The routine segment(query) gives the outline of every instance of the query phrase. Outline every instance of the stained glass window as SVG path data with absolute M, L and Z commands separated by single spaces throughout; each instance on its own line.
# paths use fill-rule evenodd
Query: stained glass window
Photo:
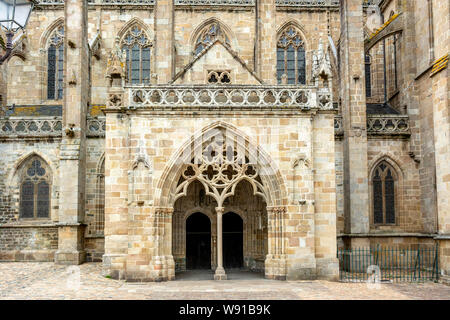
M 20 218 L 48 218 L 50 211 L 50 194 L 49 171 L 44 162 L 37 157 L 34 157 L 25 164 L 20 191 Z
M 372 177 L 373 197 L 373 206 L 374 224 L 396 224 L 395 199 L 395 185 L 396 183 L 395 172 L 391 166 L 384 161 L 383 161 L 376 168 Z
M 128 32 L 122 40 L 122 48 L 126 54 L 126 62 L 128 81 L 132 84 L 146 84 L 150 83 L 151 59 L 151 49 L 152 44 L 145 32 L 137 26 L 133 26 Z
M 281 84 L 283 75 L 286 75 L 287 79 L 287 84 L 306 84 L 306 59 L 304 46 L 304 42 L 298 30 L 291 26 L 290 26 L 279 37 L 277 45 L 277 79 L 279 84 Z
M 47 66 L 47 99 L 63 99 L 63 81 L 64 59 L 64 27 L 60 26 L 54 31 L 49 40 L 47 52 L 48 63 Z

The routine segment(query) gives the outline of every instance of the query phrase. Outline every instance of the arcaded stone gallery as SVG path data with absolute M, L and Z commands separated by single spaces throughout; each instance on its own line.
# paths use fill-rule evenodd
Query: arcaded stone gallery
M 129 281 L 177 280 L 177 274 L 190 270 L 204 270 L 217 280 L 226 280 L 231 269 L 247 270 L 275 280 L 321 279 L 338 280 L 340 271 L 339 249 L 384 247 L 436 247 L 440 279 L 450 279 L 450 132 L 448 63 L 450 6 L 448 0 L 321 0 L 40 0 L 35 6 L 25 29 L 15 32 L 10 55 L 0 66 L 0 261 L 50 261 L 67 265 L 101 261 L 104 275 Z M 0 31 L 0 53 L 8 51 L 6 32 Z

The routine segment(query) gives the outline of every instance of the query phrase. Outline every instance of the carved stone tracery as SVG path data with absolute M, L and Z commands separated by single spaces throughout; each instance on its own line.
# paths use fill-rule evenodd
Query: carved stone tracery
M 219 207 L 223 207 L 224 201 L 229 197 L 234 195 L 236 187 L 241 181 L 245 180 L 249 182 L 253 189 L 253 193 L 260 196 L 266 201 L 266 191 L 260 178 L 257 166 L 251 163 L 245 153 L 236 148 L 233 141 L 224 141 L 219 135 L 211 138 L 204 144 L 201 153 L 192 159 L 191 163 L 185 165 L 175 192 L 175 200 L 187 194 L 187 188 L 194 180 L 198 180 L 205 188 L 206 195 L 213 197 L 216 201 Z

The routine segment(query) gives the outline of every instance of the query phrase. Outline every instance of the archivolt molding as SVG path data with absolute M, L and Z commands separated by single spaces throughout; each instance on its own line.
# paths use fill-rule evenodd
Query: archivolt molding
M 235 51 L 238 47 L 236 41 L 236 36 L 228 26 L 219 19 L 215 17 L 211 17 L 202 22 L 196 27 L 192 33 L 189 41 L 190 47 L 190 52 L 195 56 L 195 49 L 197 40 L 205 30 L 209 26 L 215 23 L 219 26 L 221 31 L 224 35 L 228 37 L 232 47 L 233 47 Z M 215 38 L 210 41 L 214 42 Z M 222 43 L 226 43 L 223 40 Z M 222 38 L 217 38 L 220 39 Z
M 64 17 L 59 17 L 50 24 L 47 28 L 45 32 L 41 35 L 40 42 L 40 46 L 41 50 L 46 50 L 51 36 L 52 36 L 54 31 L 58 29 L 59 27 L 64 26 Z
M 254 194 L 263 197 L 268 205 L 285 203 L 286 191 L 281 174 L 277 168 L 273 167 L 274 163 L 266 153 L 251 143 L 245 134 L 238 131 L 233 127 L 220 121 L 205 128 L 190 138 L 177 152 L 167 166 L 158 183 L 155 195 L 156 204 L 167 206 L 173 205 L 176 200 L 186 194 L 188 185 L 196 179 L 204 186 L 206 195 L 212 196 L 220 206 L 226 198 L 234 194 L 236 186 L 245 179 L 252 185 Z
M 18 178 L 18 171 L 22 168 L 23 164 L 27 162 L 31 157 L 36 156 L 41 158 L 47 165 L 51 169 L 50 177 L 54 186 L 56 181 L 55 173 L 57 169 L 50 158 L 44 154 L 35 150 L 19 157 L 15 162 L 11 169 L 9 174 L 7 178 L 7 185 L 11 186 L 15 186 L 15 179 Z
M 305 52 L 308 52 L 309 46 L 310 48 L 308 41 L 308 34 L 305 28 L 302 24 L 295 20 L 291 19 L 288 20 L 281 24 L 277 31 L 277 42 L 283 33 L 291 27 L 295 29 L 298 33 L 300 37 L 303 41 L 302 46 L 305 50 Z
M 396 172 L 397 177 L 398 176 L 399 180 L 403 179 L 404 173 L 404 172 L 401 166 L 398 164 L 402 162 L 402 161 L 389 153 L 384 152 L 377 155 L 374 159 L 370 161 L 368 166 L 369 170 L 368 175 L 369 173 L 369 178 L 373 176 L 374 171 L 378 166 L 380 163 L 384 161 L 388 163 Z
M 130 30 L 135 26 L 136 26 L 142 30 L 145 34 L 148 40 L 152 43 L 154 42 L 154 37 L 149 26 L 140 19 L 136 17 L 134 17 L 125 23 L 117 34 L 117 36 L 120 40 L 120 44 L 123 44 L 123 40 L 127 35 Z
M 235 194 L 236 187 L 241 181 L 246 180 L 252 185 L 254 195 L 260 195 L 267 203 L 267 190 L 263 185 L 256 166 L 250 163 L 249 157 L 243 152 L 236 147 L 234 141 L 226 141 L 218 137 L 213 136 L 202 146 L 201 153 L 188 164 L 184 165 L 180 180 L 175 191 L 175 200 L 183 196 L 187 196 L 187 189 L 191 182 L 197 180 L 204 186 L 206 194 L 212 197 L 216 200 L 218 207 L 223 207 L 223 203 L 226 198 Z

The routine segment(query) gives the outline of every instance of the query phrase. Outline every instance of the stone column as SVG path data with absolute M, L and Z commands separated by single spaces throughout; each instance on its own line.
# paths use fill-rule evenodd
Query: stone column
M 345 233 L 350 234 L 364 234 L 369 232 L 369 201 L 367 155 L 366 104 L 364 66 L 363 12 L 360 0 L 341 0 L 340 5 L 341 18 L 340 63 L 341 67 L 340 76 L 341 87 L 340 92 L 342 108 L 344 131 L 344 187 Z M 368 246 L 368 240 L 358 241 L 351 238 L 351 246 Z
M 257 0 L 258 19 L 258 25 L 259 29 L 258 32 L 259 38 L 257 41 L 259 49 L 257 53 L 258 55 L 257 71 L 261 79 L 268 84 L 276 84 L 277 81 L 276 76 L 276 25 L 275 21 L 276 9 L 275 0 Z
M 449 24 L 448 13 L 450 9 L 450 5 L 448 1 L 433 1 L 433 8 L 435 32 L 435 54 L 437 59 L 434 64 L 432 72 L 433 112 L 434 130 L 436 173 L 437 213 L 438 236 L 440 248 L 440 267 L 443 273 L 441 279 L 450 284 L 450 180 L 450 121 L 449 94 L 450 90 L 449 71 L 449 39 L 448 39 L 450 23 Z
M 284 240 L 285 242 L 284 233 L 284 216 L 286 213 L 286 207 L 267 207 L 268 221 L 268 253 L 265 262 L 265 277 L 269 279 L 284 280 L 286 279 L 286 258 Z
M 163 253 L 163 249 L 164 229 L 163 219 L 164 213 L 161 208 L 153 208 L 153 212 L 151 214 L 151 238 L 152 258 L 150 262 L 150 267 L 152 280 L 156 281 L 160 281 L 167 280 L 167 271 L 165 268 L 165 258 Z
M 125 55 L 121 50 L 117 41 L 109 56 L 107 66 L 106 75 L 108 86 L 108 95 L 106 103 L 105 162 L 105 226 L 104 230 L 105 240 L 105 253 L 103 257 L 103 274 L 110 276 L 115 279 L 123 279 L 126 275 L 126 261 L 129 243 L 128 224 L 129 189 L 128 166 L 122 166 L 128 163 L 130 158 L 129 149 L 129 134 L 131 123 L 130 116 L 124 110 L 124 106 L 128 105 L 127 97 L 123 88 L 126 76 L 124 68 L 125 64 Z
M 174 71 L 174 67 L 173 60 L 174 56 L 173 17 L 174 11 L 173 4 L 173 0 L 157 0 L 155 6 L 155 24 L 156 46 L 154 46 L 156 53 L 156 62 L 157 84 L 167 84 L 172 78 Z
M 217 221 L 217 266 L 214 277 L 214 280 L 227 280 L 227 276 L 223 267 L 223 247 L 222 245 L 223 241 L 222 224 L 222 217 L 224 212 L 224 208 L 222 207 L 216 207 Z
M 65 4 L 64 68 L 64 81 L 63 136 L 60 148 L 60 176 L 61 182 L 60 193 L 58 250 L 55 255 L 55 263 L 62 264 L 79 264 L 85 261 L 85 254 L 83 242 L 85 224 L 83 224 L 85 205 L 85 146 L 86 112 L 89 99 L 89 85 L 88 81 L 89 67 L 89 54 L 87 34 L 87 0 L 67 0 Z
M 175 280 L 175 264 L 172 252 L 172 236 L 173 232 L 172 227 L 173 208 L 166 208 L 165 213 L 164 223 L 165 233 L 164 243 L 165 249 L 165 264 L 167 272 L 167 280 Z

